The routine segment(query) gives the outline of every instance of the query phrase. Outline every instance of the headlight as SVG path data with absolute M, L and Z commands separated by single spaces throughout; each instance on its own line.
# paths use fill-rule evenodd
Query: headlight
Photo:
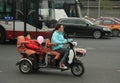
M 103 28 L 104 31 L 112 31 L 108 28 Z

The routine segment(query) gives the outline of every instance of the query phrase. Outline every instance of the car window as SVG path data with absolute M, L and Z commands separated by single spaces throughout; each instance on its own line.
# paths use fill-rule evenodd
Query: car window
M 79 25 L 86 26 L 87 23 L 82 20 L 78 19 L 76 19 L 75 24 Z
M 63 23 L 68 24 L 75 24 L 75 20 L 73 19 L 67 19 L 63 20 L 59 23 L 62 23 L 65 24 Z
M 103 24 L 107 25 L 111 24 L 115 24 L 114 21 L 110 20 L 105 20 L 104 19 Z

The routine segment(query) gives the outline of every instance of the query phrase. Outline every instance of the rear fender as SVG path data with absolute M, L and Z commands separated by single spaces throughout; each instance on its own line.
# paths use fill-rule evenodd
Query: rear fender
M 19 63 L 25 60 L 28 61 L 32 66 L 33 64 L 31 60 L 26 58 L 21 58 L 23 59 L 19 60 Z
M 69 58 L 68 62 L 70 65 L 73 61 L 74 56 L 75 54 L 73 50 L 74 49 L 70 49 L 68 57 Z

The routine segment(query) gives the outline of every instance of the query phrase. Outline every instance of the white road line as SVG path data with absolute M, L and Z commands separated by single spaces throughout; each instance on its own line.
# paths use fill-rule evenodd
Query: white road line
M 0 70 L 0 74 L 2 72 L 4 72 Z
M 80 46 L 78 47 L 83 48 L 87 50 L 95 50 L 97 48 L 89 47 Z
M 120 70 L 118 70 L 116 71 L 120 73 Z
M 88 47 L 85 49 L 90 50 L 95 50 L 97 48 Z

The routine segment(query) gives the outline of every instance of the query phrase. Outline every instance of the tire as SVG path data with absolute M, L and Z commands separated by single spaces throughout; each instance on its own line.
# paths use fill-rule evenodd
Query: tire
M 0 44 L 4 44 L 5 42 L 5 32 L 0 26 Z
M 20 72 L 21 72 L 25 74 L 31 73 L 33 69 L 33 68 L 30 62 L 26 60 L 24 60 L 20 62 L 19 67 Z
M 71 68 L 71 71 L 74 76 L 82 76 L 83 75 L 85 70 L 83 64 L 73 64 Z
M 119 30 L 112 30 L 112 36 L 116 37 L 119 36 Z
M 96 30 L 96 31 L 93 32 L 93 37 L 96 39 L 98 39 L 102 37 L 102 35 L 101 31 Z

